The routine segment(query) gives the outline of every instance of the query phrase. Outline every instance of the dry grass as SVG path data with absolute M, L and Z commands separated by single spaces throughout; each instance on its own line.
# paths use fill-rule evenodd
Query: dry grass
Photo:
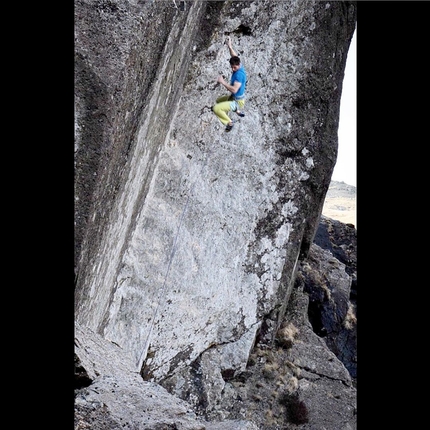
M 281 346 L 285 348 L 291 348 L 298 333 L 298 330 L 291 322 L 284 327 L 279 330 L 278 331 L 277 335 L 278 341 Z
M 356 214 L 356 198 L 355 187 L 350 186 L 339 182 L 333 181 L 330 186 L 326 196 L 322 212 L 323 215 L 329 218 L 334 219 L 346 224 L 350 223 L 356 226 L 357 219 Z
M 334 198 L 326 198 L 323 208 L 322 214 L 327 217 L 333 219 L 337 220 L 345 224 L 350 223 L 356 226 L 356 203 L 355 199 L 351 199 L 342 197 L 338 197 Z
M 355 309 L 353 305 L 354 304 L 349 303 L 349 306 L 346 317 L 344 321 L 344 324 L 345 328 L 350 329 L 354 328 L 357 322 L 357 318 L 355 313 Z

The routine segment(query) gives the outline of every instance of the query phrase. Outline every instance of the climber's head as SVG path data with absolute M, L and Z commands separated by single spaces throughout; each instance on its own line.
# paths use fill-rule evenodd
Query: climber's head
M 240 67 L 240 58 L 237 56 L 232 56 L 229 61 L 232 69 L 233 71 L 237 71 Z

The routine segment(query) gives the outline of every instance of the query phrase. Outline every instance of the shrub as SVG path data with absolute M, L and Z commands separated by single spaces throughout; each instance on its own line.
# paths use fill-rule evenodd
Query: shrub
M 277 340 L 279 345 L 285 349 L 288 349 L 292 347 L 295 339 L 298 333 L 298 329 L 291 323 L 289 323 L 289 324 L 277 331 Z
M 308 410 L 304 402 L 300 401 L 298 393 L 296 392 L 292 394 L 286 392 L 280 396 L 279 403 L 283 404 L 286 408 L 286 417 L 287 421 L 293 424 L 303 424 L 309 422 L 308 415 Z

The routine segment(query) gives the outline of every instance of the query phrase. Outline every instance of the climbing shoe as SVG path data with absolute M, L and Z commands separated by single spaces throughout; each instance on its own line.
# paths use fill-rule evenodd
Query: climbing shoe
M 231 125 L 227 124 L 225 131 L 228 132 L 232 130 L 234 124 L 232 123 Z

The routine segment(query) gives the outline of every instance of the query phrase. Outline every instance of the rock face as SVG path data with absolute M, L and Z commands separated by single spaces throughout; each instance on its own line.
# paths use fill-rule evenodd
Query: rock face
M 337 153 L 337 131 L 342 80 L 348 48 L 356 23 L 356 2 L 282 1 L 153 1 L 75 0 L 76 56 L 75 232 L 76 398 L 75 427 L 146 429 L 276 429 L 288 423 L 306 428 L 355 429 L 354 353 L 355 305 L 349 301 L 352 275 L 345 271 L 346 264 L 314 241 Z M 230 35 L 249 76 L 245 115 L 228 134 L 210 110 L 216 97 L 226 92 L 214 82 L 218 74 L 230 75 L 225 35 Z
M 134 365 L 121 348 L 77 323 L 75 345 L 76 392 L 75 409 L 75 429 L 87 429 L 90 422 L 93 429 L 117 429 L 126 428 L 149 429 L 221 429 L 225 430 L 298 428 L 305 429 L 356 429 L 356 423 L 356 286 L 356 229 L 338 221 L 323 217 L 308 257 L 301 262 L 285 316 L 274 342 L 266 342 L 264 326 L 260 332 L 251 351 L 247 351 L 241 344 L 219 346 L 205 352 L 187 368 L 165 379 L 158 384 L 144 380 L 134 369 Z M 242 354 L 249 354 L 245 368 L 235 371 L 230 367 L 232 362 L 239 361 Z

